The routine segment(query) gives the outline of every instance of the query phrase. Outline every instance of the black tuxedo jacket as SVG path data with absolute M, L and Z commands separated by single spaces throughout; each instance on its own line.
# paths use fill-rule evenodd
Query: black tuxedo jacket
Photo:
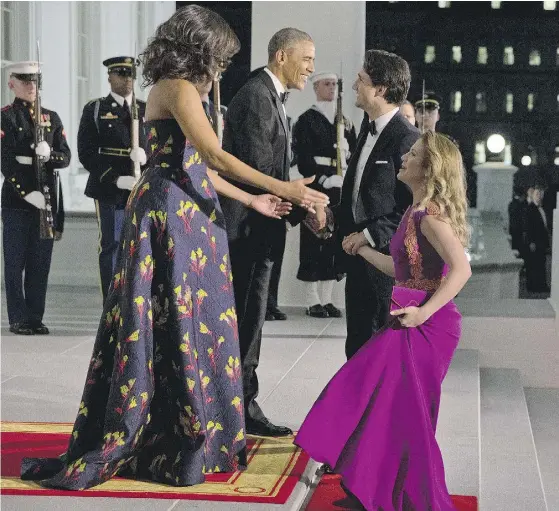
M 524 240 L 526 247 L 526 253 L 530 253 L 529 245 L 533 242 L 536 246 L 536 252 L 546 254 L 550 247 L 550 241 L 549 230 L 544 222 L 538 207 L 535 204 L 531 203 L 526 208 L 524 230 Z M 546 216 L 547 226 L 549 223 Z
M 362 124 L 356 150 L 351 158 L 343 184 L 341 202 L 336 211 L 342 237 L 367 228 L 378 250 L 387 253 L 389 243 L 406 209 L 412 202 L 412 196 L 408 187 L 396 178 L 402 162 L 402 158 L 420 136 L 419 130 L 408 122 L 400 113 L 396 113 L 382 131 L 367 161 L 361 180 L 358 199 L 362 199 L 366 220 L 356 223 L 352 210 L 352 198 L 358 162 L 365 142 L 369 133 L 369 120 L 366 113 Z
M 247 164 L 263 173 L 282 181 L 289 181 L 289 170 L 291 158 L 289 128 L 282 104 L 271 78 L 265 71 L 261 71 L 244 85 L 233 98 L 227 110 L 223 140 L 223 148 Z M 228 236 L 230 241 L 247 237 L 257 233 L 266 233 L 271 235 L 279 229 L 285 230 L 285 221 L 268 218 L 232 199 L 220 195 L 220 202 L 226 219 Z M 296 208 L 287 219 L 293 224 L 298 222 L 305 216 L 300 208 Z M 250 193 L 261 194 L 266 192 L 245 184 L 235 182 L 234 184 Z

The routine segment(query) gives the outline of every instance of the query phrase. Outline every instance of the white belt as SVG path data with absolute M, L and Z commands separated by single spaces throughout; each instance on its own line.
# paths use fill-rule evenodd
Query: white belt
M 33 159 L 32 157 L 22 156 L 17 156 L 15 157 L 17 162 L 23 165 L 32 165 L 33 163 Z
M 327 157 L 319 156 L 315 156 L 314 159 L 317 165 L 330 166 L 336 167 L 336 159 L 334 159 Z

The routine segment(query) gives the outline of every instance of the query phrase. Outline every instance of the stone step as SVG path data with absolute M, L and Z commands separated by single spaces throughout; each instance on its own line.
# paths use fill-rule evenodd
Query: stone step
M 480 387 L 478 353 L 474 350 L 457 350 L 443 384 L 441 403 L 437 433 L 437 438 L 443 455 L 447 485 L 451 494 L 479 496 L 479 453 L 480 445 L 479 432 L 480 414 L 479 387 Z M 275 415 L 274 410 L 283 403 L 289 406 L 296 419 L 301 420 L 321 391 L 324 385 L 343 361 L 339 356 L 333 356 L 332 351 L 337 346 L 322 339 L 318 342 L 313 344 L 299 362 L 301 373 L 295 368 L 292 380 L 279 385 L 266 402 L 266 407 L 271 410 L 271 417 L 278 420 L 281 415 Z M 310 375 L 304 369 L 312 359 L 319 362 L 321 367 L 329 367 L 332 374 L 323 373 Z M 318 482 L 318 477 L 310 481 L 301 511 L 307 505 Z M 299 397 L 294 404 L 292 397 L 297 390 Z M 292 424 L 295 429 L 298 424 Z
M 538 459 L 548 510 L 559 510 L 559 388 L 524 388 Z
M 479 496 L 480 462 L 479 458 L 480 446 L 480 377 L 478 352 L 474 350 L 462 350 L 458 349 L 455 353 L 447 375 L 443 383 L 440 410 L 436 436 L 443 456 L 447 486 L 450 493 L 457 495 Z
M 482 368 L 480 372 L 481 396 L 481 466 L 480 511 L 548 511 L 544 495 L 538 462 L 527 405 L 522 385 L 520 373 L 517 369 Z

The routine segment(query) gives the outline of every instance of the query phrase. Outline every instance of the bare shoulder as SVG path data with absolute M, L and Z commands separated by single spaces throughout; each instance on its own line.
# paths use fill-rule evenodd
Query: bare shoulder
M 160 92 L 166 95 L 171 94 L 175 96 L 187 94 L 195 94 L 199 96 L 197 91 L 192 83 L 184 79 L 161 79 L 154 87 L 154 88 L 158 87 Z
M 420 227 L 421 231 L 428 239 L 433 236 L 437 236 L 448 232 L 452 232 L 452 230 L 449 217 L 439 208 L 439 206 L 433 203 L 429 203 L 425 209 L 424 214 L 420 221 Z
M 171 116 L 177 105 L 184 105 L 193 100 L 199 101 L 199 95 L 192 83 L 182 79 L 162 79 L 155 84 L 150 91 L 148 98 L 146 110 L 146 119 L 152 119 L 165 118 Z

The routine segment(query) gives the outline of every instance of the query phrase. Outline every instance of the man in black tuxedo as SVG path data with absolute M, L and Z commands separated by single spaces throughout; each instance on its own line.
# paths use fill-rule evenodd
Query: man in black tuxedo
M 224 149 L 252 167 L 268 175 L 288 182 L 291 158 L 289 130 L 284 103 L 289 88 L 303 90 L 309 76 L 314 70 L 315 47 L 310 35 L 297 29 L 285 28 L 274 34 L 268 45 L 268 65 L 245 84 L 231 101 L 227 112 L 223 142 Z M 289 428 L 274 425 L 269 422 L 255 400 L 258 394 L 258 381 L 256 370 L 259 360 L 262 332 L 265 318 L 271 274 L 274 263 L 285 244 L 286 225 L 284 220 L 270 219 L 257 215 L 240 203 L 221 196 L 220 200 L 227 223 L 234 288 L 237 311 L 244 390 L 244 401 L 247 433 L 271 436 L 285 436 L 293 433 Z M 287 220 L 294 224 L 301 220 L 301 208 L 296 208 Z M 235 183 L 248 191 L 259 193 L 249 187 Z
M 357 96 L 355 105 L 365 111 L 356 150 L 350 161 L 342 189 L 342 198 L 337 214 L 341 234 L 344 238 L 343 247 L 347 254 L 355 255 L 360 247 L 368 244 L 385 254 L 389 254 L 389 243 L 405 211 L 412 201 L 412 196 L 406 185 L 396 179 L 404 155 L 420 136 L 419 130 L 408 122 L 399 111 L 399 106 L 406 100 L 411 78 L 407 62 L 397 55 L 380 50 L 368 50 L 365 56 L 363 67 L 359 72 L 353 88 Z M 389 308 L 393 279 L 378 270 L 362 258 L 350 258 L 346 255 L 342 263 L 347 274 L 345 293 L 347 330 L 346 355 L 349 359 L 376 332 L 383 327 L 389 316 Z

